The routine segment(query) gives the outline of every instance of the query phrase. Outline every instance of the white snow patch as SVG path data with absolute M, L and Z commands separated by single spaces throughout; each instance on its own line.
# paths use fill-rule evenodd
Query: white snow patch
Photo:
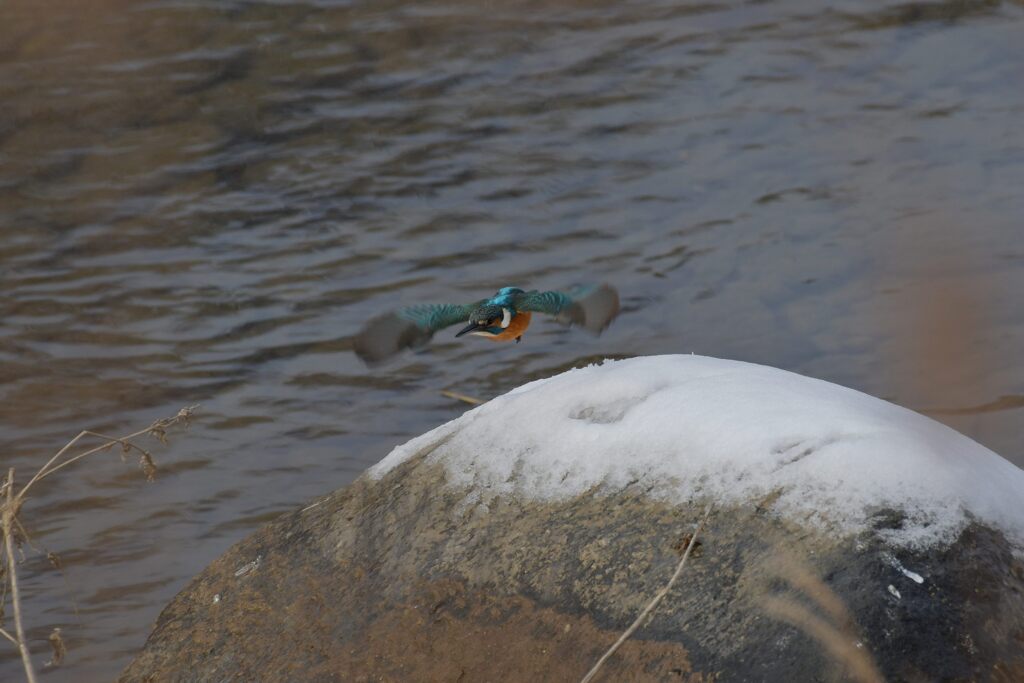
M 451 483 L 490 495 L 508 495 L 534 500 L 565 500 L 595 487 L 608 493 L 633 486 L 653 497 L 678 503 L 699 498 L 722 504 L 754 504 L 776 493 L 771 512 L 842 532 L 865 530 L 873 513 L 885 507 L 900 510 L 907 516 L 901 528 L 886 533 L 895 546 L 920 546 L 950 541 L 971 516 L 1003 531 L 1014 543 L 1024 543 L 1024 471 L 959 433 L 917 413 L 845 387 L 764 366 L 685 354 L 610 361 L 526 384 L 392 450 L 369 474 L 378 478 L 419 452 L 447 467 Z
M 900 570 L 904 575 L 912 580 L 918 584 L 923 584 L 924 580 L 921 575 L 909 570 L 905 568 L 901 568 Z
M 923 584 L 924 578 L 919 574 L 908 569 L 895 557 L 891 555 L 884 555 L 885 558 L 893 568 L 899 571 L 905 576 L 918 584 Z

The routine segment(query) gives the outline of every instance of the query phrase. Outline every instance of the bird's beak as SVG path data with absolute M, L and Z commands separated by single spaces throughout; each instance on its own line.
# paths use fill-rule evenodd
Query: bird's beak
M 486 323 L 476 322 L 472 322 L 458 332 L 455 336 L 459 337 L 476 330 L 483 329 L 487 327 Z

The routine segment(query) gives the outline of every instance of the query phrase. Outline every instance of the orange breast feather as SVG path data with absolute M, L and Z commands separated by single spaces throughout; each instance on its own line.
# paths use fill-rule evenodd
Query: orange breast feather
M 508 327 L 503 330 L 500 334 L 486 337 L 494 341 L 511 341 L 522 335 L 530 324 L 531 313 L 527 312 L 522 312 L 516 314 L 511 320 Z

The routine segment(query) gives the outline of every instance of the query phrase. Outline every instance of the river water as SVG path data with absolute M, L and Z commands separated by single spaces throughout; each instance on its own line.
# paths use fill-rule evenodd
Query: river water
M 43 676 L 50 681 L 110 680 L 140 647 L 162 606 L 211 560 L 269 518 L 348 482 L 401 442 L 466 410 L 441 390 L 488 398 L 529 380 L 605 356 L 692 352 L 766 363 L 862 389 L 940 418 L 1021 465 L 1024 406 L 1024 126 L 1024 6 L 1019 2 L 727 2 L 464 2 L 252 2 L 18 0 L 0 5 L 0 422 L 4 469 L 15 466 L 20 482 L 81 428 L 123 434 L 195 402 L 202 406 L 192 429 L 153 449 L 161 470 L 154 484 L 112 452 L 59 474 L 37 489 L 21 515 L 38 546 L 62 557 L 62 573 L 28 548 L 20 572 L 36 662 L 48 660 L 47 634 L 60 625 L 70 650 L 65 664 Z M 519 345 L 495 345 L 442 332 L 430 347 L 371 370 L 352 355 L 350 338 L 367 318 L 406 302 L 471 301 L 506 285 L 548 289 L 604 280 L 620 289 L 624 313 L 601 338 L 538 320 Z M 0 680 L 21 677 L 12 647 L 0 655 Z

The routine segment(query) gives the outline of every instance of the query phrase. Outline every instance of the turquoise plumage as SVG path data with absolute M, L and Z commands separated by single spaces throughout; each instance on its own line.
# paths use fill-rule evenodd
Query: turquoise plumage
M 572 288 L 568 292 L 527 290 L 511 287 L 502 288 L 492 297 L 465 304 L 416 304 L 373 318 L 353 339 L 353 349 L 365 362 L 380 362 L 407 348 L 423 345 L 439 330 L 461 323 L 470 323 L 455 336 L 472 334 L 486 337 L 495 341 L 519 340 L 529 324 L 532 312 L 554 316 L 559 322 L 581 326 L 596 334 L 602 332 L 618 313 L 619 303 L 617 290 L 606 284 Z
M 439 330 L 468 320 L 473 310 L 484 304 L 488 300 L 484 299 L 473 303 L 464 305 L 450 304 L 419 304 L 400 309 L 394 313 L 399 317 L 414 324 L 423 331 L 432 333 Z

